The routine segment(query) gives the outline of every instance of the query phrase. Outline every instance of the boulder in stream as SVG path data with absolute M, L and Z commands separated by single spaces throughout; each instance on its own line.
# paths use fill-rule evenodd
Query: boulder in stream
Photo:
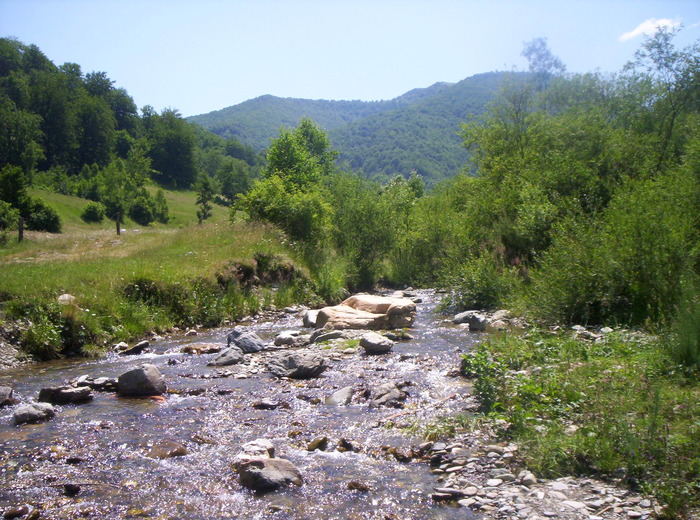
M 257 492 L 264 492 L 271 491 L 294 484 L 300 486 L 303 481 L 301 473 L 297 467 L 291 462 L 285 459 L 273 458 L 266 459 L 256 459 L 245 462 L 239 465 L 238 470 L 241 485 Z
M 369 332 L 362 336 L 360 340 L 360 345 L 368 355 L 379 355 L 388 353 L 394 347 L 394 341 L 391 340 L 375 332 Z
M 0 408 L 7 406 L 12 406 L 10 405 L 16 404 L 16 400 L 13 395 L 13 389 L 8 386 L 0 386 Z
M 344 301 L 340 305 L 323 308 L 319 312 L 316 324 L 317 328 L 326 327 L 336 329 L 390 329 L 411 327 L 415 319 L 416 303 L 406 298 L 399 298 L 362 294 L 352 296 Z
M 13 415 L 13 418 L 15 425 L 19 425 L 29 423 L 35 423 L 44 421 L 53 418 L 55 415 L 54 407 L 48 403 L 28 403 L 20 406 L 16 409 Z
M 452 321 L 456 324 L 468 324 L 470 331 L 485 331 L 488 324 L 488 317 L 479 311 L 471 310 L 456 314 Z
M 153 364 L 143 364 L 138 367 L 128 371 L 119 376 L 118 381 L 118 394 L 124 396 L 151 396 L 162 395 L 167 389 L 165 381 L 159 370 Z
M 84 403 L 93 399 L 94 395 L 89 386 L 63 386 L 59 387 L 53 387 L 41 388 L 38 400 L 41 402 L 46 402 L 59 405 Z
M 212 359 L 207 365 L 210 366 L 228 366 L 239 363 L 243 360 L 244 356 L 242 350 L 235 346 L 233 346 L 225 349 Z
M 349 404 L 354 394 L 354 390 L 352 386 L 347 386 L 335 392 L 329 396 L 325 400 L 325 404 L 330 406 L 334 406 L 345 405 Z
M 239 452 L 234 458 L 233 465 L 236 470 L 243 464 L 252 460 L 273 458 L 275 454 L 275 448 L 271 441 L 264 439 L 257 439 L 242 445 Z
M 388 382 L 381 385 L 372 391 L 372 399 L 370 402 L 370 406 L 374 407 L 385 406 L 399 408 L 403 407 L 403 403 L 409 394 L 402 389 L 409 385 L 406 383 Z
M 268 370 L 279 377 L 287 377 L 295 379 L 306 379 L 318 377 L 327 369 L 326 360 L 323 356 L 314 353 L 294 352 L 290 352 L 274 356 L 268 363 Z
M 124 356 L 131 355 L 138 355 L 143 353 L 150 345 L 149 341 L 144 340 L 132 346 L 122 350 L 118 354 Z
M 227 335 L 228 347 L 235 346 L 241 349 L 243 353 L 254 353 L 259 352 L 265 349 L 265 343 L 258 335 L 253 332 L 244 330 L 240 327 L 236 327 Z

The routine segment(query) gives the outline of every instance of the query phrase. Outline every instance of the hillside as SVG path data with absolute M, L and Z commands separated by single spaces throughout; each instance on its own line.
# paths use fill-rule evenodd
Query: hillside
M 191 117 L 188 119 L 223 137 L 233 137 L 259 150 L 268 146 L 270 139 L 278 135 L 280 127 L 295 127 L 303 117 L 308 117 L 328 131 L 335 148 L 341 152 L 341 159 L 370 177 L 384 177 L 416 171 L 433 181 L 454 175 L 464 166 L 467 156 L 456 134 L 460 123 L 465 121 L 470 113 L 481 113 L 497 91 L 504 73 L 487 73 L 473 76 L 457 83 L 436 83 L 430 87 L 414 89 L 394 99 L 386 101 L 335 101 L 283 98 L 267 95 L 211 113 Z

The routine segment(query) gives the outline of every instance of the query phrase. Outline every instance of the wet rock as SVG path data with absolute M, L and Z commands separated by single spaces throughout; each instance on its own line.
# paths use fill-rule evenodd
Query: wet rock
M 320 436 L 315 438 L 309 443 L 307 447 L 307 451 L 314 451 L 318 450 L 320 451 L 324 451 L 328 448 L 329 441 L 328 437 L 324 436 Z
M 3 514 L 3 519 L 13 519 L 20 518 L 28 514 L 29 514 L 29 507 L 26 505 L 21 505 L 23 506 L 14 507 L 7 509 Z
M 289 408 L 289 404 L 278 402 L 280 401 L 274 401 L 270 399 L 263 399 L 252 404 L 252 408 L 260 410 L 274 410 L 281 407 L 285 408 Z
M 188 329 L 185 333 L 184 335 L 187 337 L 197 336 L 199 334 L 197 330 L 193 329 Z
M 162 395 L 167 389 L 165 381 L 161 373 L 154 365 L 148 364 L 147 363 L 128 371 L 119 376 L 118 381 L 118 394 L 124 396 L 151 396 Z
M 337 451 L 342 452 L 360 452 L 360 447 L 357 443 L 351 440 L 345 438 L 341 438 L 338 442 Z
M 396 331 L 388 331 L 383 334 L 385 337 L 395 342 L 400 341 L 409 341 L 414 339 L 412 335 L 402 330 Z
M 307 328 L 315 328 L 319 310 L 307 310 L 302 313 L 303 326 Z
M 273 458 L 275 454 L 275 449 L 273 444 L 268 439 L 256 439 L 241 446 L 238 454 L 234 457 L 233 466 L 237 471 L 241 464 L 254 460 L 261 459 L 266 459 Z
M 245 330 L 239 327 L 235 327 L 227 336 L 228 346 L 230 347 L 233 345 L 239 348 L 244 353 L 254 353 L 262 351 L 265 347 L 265 343 L 258 335 L 253 332 Z
M 13 395 L 13 389 L 8 386 L 0 386 L 0 408 L 13 405 L 17 402 Z
M 470 310 L 457 314 L 453 319 L 454 324 L 468 324 L 470 331 L 485 331 L 488 324 L 488 318 L 482 313 L 475 310 Z
M 346 339 L 348 336 L 346 332 L 340 330 L 324 329 L 320 329 L 311 334 L 310 341 L 313 343 L 324 343 L 322 342 L 338 339 Z
M 352 491 L 367 492 L 371 491 L 371 487 L 368 483 L 357 480 L 353 480 L 348 483 L 347 488 Z
M 244 357 L 243 351 L 239 348 L 235 346 L 233 346 L 225 349 L 212 359 L 207 365 L 210 366 L 228 366 L 233 365 L 239 363 L 243 361 Z
M 349 404 L 354 394 L 353 387 L 347 386 L 335 392 L 331 395 L 326 398 L 325 404 L 331 406 L 345 405 Z
M 368 355 L 379 355 L 388 353 L 395 346 L 393 341 L 381 335 L 374 332 L 370 332 L 362 336 L 360 340 L 360 345 Z
M 187 455 L 189 453 L 186 447 L 181 443 L 174 441 L 161 441 L 151 447 L 146 455 L 151 458 L 161 459 L 165 459 Z
M 238 468 L 239 479 L 242 486 L 257 492 L 267 492 L 291 485 L 295 485 L 300 486 L 303 481 L 301 473 L 297 467 L 291 462 L 285 459 L 271 458 L 267 459 L 256 459 L 241 463 Z
M 69 386 L 63 386 L 59 387 L 49 387 L 41 389 L 38 398 L 39 402 L 45 402 L 58 405 L 83 403 L 93 399 L 94 395 L 90 387 L 86 386 L 75 387 Z
M 403 407 L 403 403 L 408 395 L 403 389 L 407 385 L 404 383 L 399 384 L 394 382 L 390 382 L 381 385 L 373 390 L 370 406 L 375 407 L 386 406 L 398 408 Z
M 268 370 L 279 377 L 287 377 L 295 379 L 306 379 L 318 377 L 327 369 L 326 360 L 323 356 L 313 353 L 292 352 L 277 355 L 268 362 Z
M 216 344 L 208 343 L 197 343 L 184 346 L 181 350 L 182 353 L 194 355 L 211 354 L 219 353 L 221 350 L 221 346 Z
M 282 331 L 275 337 L 274 344 L 276 346 L 294 346 L 303 344 L 303 339 L 300 338 L 300 331 Z
M 150 345 L 149 341 L 145 340 L 140 342 L 129 348 L 124 349 L 119 352 L 119 355 L 125 356 L 130 355 L 138 355 L 143 353 Z
M 15 425 L 19 425 L 29 423 L 35 423 L 49 420 L 55 416 L 55 411 L 53 406 L 48 403 L 27 403 L 29 404 L 20 405 L 15 411 L 13 415 L 13 420 Z
M 68 497 L 72 497 L 76 496 L 80 493 L 81 489 L 80 485 L 71 483 L 68 483 L 63 486 L 64 491 L 64 495 Z

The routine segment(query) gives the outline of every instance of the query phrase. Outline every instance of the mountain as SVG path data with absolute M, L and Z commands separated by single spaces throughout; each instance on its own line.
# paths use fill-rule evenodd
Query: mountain
M 392 100 L 380 101 L 336 101 L 283 98 L 266 95 L 220 110 L 187 118 L 191 121 L 223 137 L 232 137 L 258 150 L 266 148 L 282 127 L 295 127 L 303 117 L 308 117 L 327 131 L 334 147 L 341 152 L 341 160 L 370 177 L 388 177 L 398 174 L 407 175 L 414 170 L 432 182 L 456 174 L 467 162 L 468 157 L 457 134 L 461 123 L 466 121 L 470 114 L 480 114 L 497 91 L 506 73 L 494 72 L 472 76 L 457 83 L 436 83 L 430 87 L 414 89 Z

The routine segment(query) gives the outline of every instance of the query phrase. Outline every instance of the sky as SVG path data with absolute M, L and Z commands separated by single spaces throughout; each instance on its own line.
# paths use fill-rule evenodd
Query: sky
M 392 99 L 412 89 L 442 81 L 455 82 L 475 74 L 497 70 L 527 70 L 527 62 L 521 55 L 525 42 L 545 37 L 551 52 L 563 61 L 569 72 L 618 72 L 657 25 L 682 28 L 675 41 L 680 48 L 700 40 L 700 0 L 186 0 L 0 0 L 0 35 L 38 46 L 57 66 L 69 61 L 81 65 L 83 73 L 103 70 L 117 87 L 125 88 L 139 107 L 150 105 L 156 109 L 175 108 L 185 117 L 221 109 L 265 94 L 309 99 L 368 100 Z

